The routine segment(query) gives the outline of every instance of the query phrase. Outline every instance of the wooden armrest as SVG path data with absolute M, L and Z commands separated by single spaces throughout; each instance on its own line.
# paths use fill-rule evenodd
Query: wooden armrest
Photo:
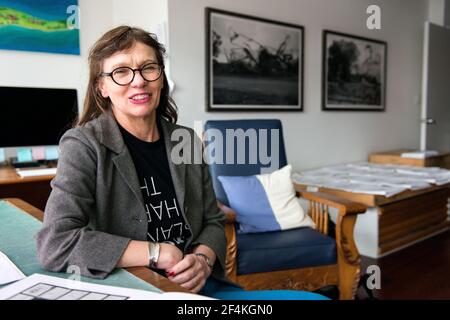
M 345 199 L 340 198 L 334 195 L 329 194 L 320 192 L 313 192 L 315 193 L 300 191 L 302 192 L 297 192 L 297 195 L 303 198 L 329 206 L 334 207 L 338 209 L 341 215 L 355 215 L 363 213 L 367 210 L 367 206 L 362 204 Z
M 218 207 L 224 212 L 227 218 L 227 219 L 226 223 L 230 223 L 232 224 L 236 222 L 236 212 L 232 209 L 225 205 L 219 202 L 216 203 L 218 203 Z
M 236 221 L 236 212 L 232 209 L 225 205 L 217 201 L 218 207 L 226 214 L 227 220 L 225 226 L 225 234 L 227 242 L 226 258 L 226 262 L 225 271 L 228 278 L 232 281 L 237 281 L 237 245 L 235 225 Z

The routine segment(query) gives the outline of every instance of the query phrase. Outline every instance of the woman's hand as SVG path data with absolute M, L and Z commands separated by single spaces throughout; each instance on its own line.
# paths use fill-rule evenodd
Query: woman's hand
M 187 254 L 181 261 L 171 268 L 168 272 L 169 279 L 192 292 L 196 293 L 202 289 L 205 284 L 206 280 L 209 276 L 211 274 L 211 270 L 206 261 L 203 257 L 192 254 Z
M 183 254 L 181 250 L 179 250 L 177 246 L 167 243 L 160 243 L 160 250 L 158 260 L 155 266 L 156 268 L 161 269 L 168 270 L 175 266 L 178 263 L 183 260 Z

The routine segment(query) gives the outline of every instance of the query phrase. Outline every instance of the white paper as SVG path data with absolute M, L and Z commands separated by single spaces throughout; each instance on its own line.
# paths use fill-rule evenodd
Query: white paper
M 450 182 L 450 171 L 444 169 L 433 167 L 416 167 L 400 165 L 378 164 L 363 162 L 354 163 L 330 166 L 314 170 L 292 174 L 292 180 L 297 183 L 311 186 L 329 188 L 358 193 L 382 195 L 388 197 L 395 195 L 407 190 L 418 190 L 427 188 L 433 185 L 442 185 Z
M 49 276 L 38 274 L 34 274 L 4 288 L 0 289 L 0 300 L 34 300 L 38 299 L 51 300 L 214 300 L 208 297 L 191 293 L 173 292 L 162 293 L 95 284 Z
M 8 284 L 9 283 L 23 279 L 25 276 L 4 253 L 0 251 L 0 285 Z
M 424 159 L 428 157 L 439 155 L 439 151 L 429 150 L 428 151 L 424 151 L 406 152 L 401 154 L 401 157 L 407 158 L 420 159 Z
M 26 177 L 40 176 L 47 175 L 55 175 L 56 173 L 57 168 L 44 168 L 42 169 L 20 169 L 16 170 L 19 176 L 23 178 Z

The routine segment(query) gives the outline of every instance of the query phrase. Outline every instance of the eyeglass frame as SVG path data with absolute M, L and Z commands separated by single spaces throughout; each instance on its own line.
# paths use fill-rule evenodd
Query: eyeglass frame
M 125 86 L 130 84 L 134 81 L 136 73 L 137 70 L 141 76 L 145 81 L 150 82 L 157 81 L 161 76 L 163 74 L 164 66 L 159 64 L 160 63 L 147 63 L 149 64 L 145 64 L 144 67 L 132 69 L 134 68 L 124 66 L 115 68 L 110 72 L 103 72 L 99 75 L 103 77 L 107 76 L 111 77 L 114 83 L 121 86 Z M 133 72 L 133 76 L 130 82 L 129 82 L 125 84 L 120 84 L 114 79 L 113 74 L 115 71 L 124 68 L 131 70 Z M 142 72 L 143 68 L 148 66 L 150 65 L 157 65 L 160 69 L 160 73 L 158 77 L 156 79 L 152 80 L 148 80 L 143 76 Z

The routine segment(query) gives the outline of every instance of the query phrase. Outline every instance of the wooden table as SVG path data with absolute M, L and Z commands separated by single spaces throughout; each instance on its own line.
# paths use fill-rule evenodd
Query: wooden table
M 439 167 L 443 168 L 450 169 L 450 152 L 443 152 L 438 155 L 425 158 L 426 159 L 418 159 L 401 157 L 401 154 L 405 152 L 411 152 L 415 150 L 407 149 L 400 149 L 385 152 L 374 153 L 369 156 L 369 162 L 373 163 L 386 164 L 408 165 L 420 167 Z
M 373 258 L 378 258 L 442 232 L 449 230 L 448 211 L 447 205 L 450 194 L 450 183 L 440 186 L 432 186 L 423 190 L 411 191 L 405 191 L 397 195 L 388 198 L 384 196 L 349 192 L 327 188 L 314 188 L 318 191 L 332 194 L 345 199 L 365 204 L 371 208 L 365 214 L 358 216 L 355 231 L 355 240 L 361 254 Z M 295 184 L 295 190 L 304 191 L 311 188 L 301 184 Z
M 186 289 L 174 283 L 153 271 L 145 267 L 132 267 L 130 268 L 124 268 L 129 272 L 141 279 L 166 292 L 172 292 L 170 291 L 181 292 L 191 292 Z M 13 205 L 41 221 L 43 221 L 44 213 L 39 209 L 20 199 L 14 198 L 7 198 L 9 199 L 4 199 Z
M 54 175 L 47 175 L 23 178 L 18 175 L 15 169 L 11 166 L 0 166 L 0 198 L 19 198 L 36 207 L 44 211 L 46 203 L 51 191 L 50 182 L 54 177 Z

